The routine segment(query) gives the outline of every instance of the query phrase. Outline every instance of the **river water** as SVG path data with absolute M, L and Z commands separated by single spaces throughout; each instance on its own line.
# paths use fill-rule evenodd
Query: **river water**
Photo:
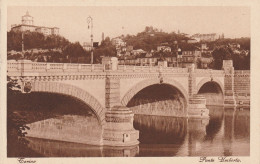
M 103 156 L 108 157 L 135 156 L 143 157 L 148 156 L 155 156 L 250 156 L 250 110 L 248 109 L 240 110 L 242 109 L 225 109 L 222 107 L 212 106 L 208 106 L 210 113 L 210 119 L 192 119 L 161 116 L 135 115 L 134 118 L 134 128 L 140 131 L 139 145 L 137 146 L 121 148 L 111 147 L 106 147 L 94 146 L 76 143 L 68 142 L 53 140 L 30 137 L 25 138 L 29 141 L 26 147 L 29 150 L 26 156 L 30 157 L 35 156 L 58 157 L 99 157 Z M 87 134 L 86 138 L 91 138 L 91 133 L 85 132 L 83 128 L 81 132 Z M 98 123 L 99 122 L 95 121 L 90 127 L 96 132 L 98 128 L 93 128 L 93 124 Z M 87 120 L 92 120 L 93 115 L 83 117 L 91 117 Z M 58 129 L 63 129 L 61 123 Z M 63 126 L 69 127 L 68 126 L 63 124 Z

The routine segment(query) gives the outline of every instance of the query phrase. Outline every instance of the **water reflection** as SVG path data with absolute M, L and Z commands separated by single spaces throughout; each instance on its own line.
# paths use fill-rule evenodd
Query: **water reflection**
M 212 142 L 213 140 L 219 132 L 223 124 L 224 112 L 224 107 L 220 106 L 208 106 L 209 110 L 209 114 L 210 118 L 209 123 L 206 128 L 206 133 L 205 140 L 208 140 Z
M 249 151 L 250 139 L 250 110 L 245 110 L 225 109 L 221 107 L 210 106 L 210 119 L 193 119 L 169 117 L 139 115 L 135 115 L 134 120 L 134 127 L 140 131 L 140 145 L 133 147 L 120 148 L 110 147 L 91 146 L 89 145 L 42 139 L 30 138 L 26 138 L 30 141 L 28 147 L 43 156 L 52 157 L 108 157 L 145 156 L 224 156 L 246 156 L 250 155 Z
M 249 110 L 242 110 L 244 111 L 229 109 L 225 109 L 224 116 L 224 130 L 223 145 L 224 151 L 223 155 L 227 156 L 236 155 L 249 155 L 250 149 L 249 144 L 250 136 L 249 138 L 250 132 L 250 123 Z
M 140 131 L 140 135 L 139 139 L 141 143 L 148 144 L 161 144 L 182 143 L 185 137 L 187 129 L 187 119 L 183 118 L 168 117 L 156 116 L 139 115 L 135 115 L 134 118 L 134 128 L 139 130 Z
M 98 120 L 95 116 L 89 115 L 84 116 L 76 115 L 65 115 L 57 117 L 47 119 L 40 121 L 38 121 L 27 125 L 31 128 L 27 132 L 27 136 L 32 137 L 49 139 L 56 140 L 74 142 L 95 145 L 100 145 L 102 136 L 102 128 Z
M 95 146 L 83 144 L 66 142 L 42 139 L 27 137 L 27 139 L 29 142 L 28 147 L 32 149 L 34 151 L 43 155 L 43 156 L 50 157 L 130 157 L 135 156 L 137 155 L 139 150 L 139 146 L 125 147 L 107 147 Z

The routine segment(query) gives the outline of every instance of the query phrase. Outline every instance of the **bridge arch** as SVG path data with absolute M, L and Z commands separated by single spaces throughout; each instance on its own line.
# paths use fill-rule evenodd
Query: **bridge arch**
M 198 83 L 197 88 L 197 94 L 199 94 L 203 95 L 206 99 L 206 105 L 221 106 L 224 104 L 224 88 L 223 84 L 220 80 L 216 79 L 206 78 L 204 78 Z
M 177 89 L 184 97 L 185 101 L 185 105 L 187 105 L 188 99 L 188 93 L 185 89 L 182 84 L 181 84 L 175 80 L 171 79 L 163 78 L 163 82 L 162 80 L 161 82 L 159 78 L 154 78 L 156 79 L 147 79 L 140 82 L 135 85 L 135 86 L 128 90 L 128 91 L 123 97 L 121 101 L 121 104 L 125 106 L 128 104 L 128 103 L 138 92 L 147 87 L 156 84 L 165 84 L 173 87 Z
M 72 85 L 60 83 L 58 82 L 43 82 L 35 81 L 33 85 L 32 83 L 32 92 L 41 92 L 56 93 L 64 95 L 68 95 L 78 99 L 82 101 L 88 105 L 90 107 L 97 117 L 101 125 L 104 125 L 105 121 L 105 110 L 97 99 L 90 94 L 86 91 L 82 89 Z
M 212 82 L 218 85 L 218 86 L 221 90 L 222 94 L 224 94 L 224 86 L 222 82 L 220 80 L 216 79 L 206 78 L 204 78 L 201 80 L 200 81 L 197 85 L 196 87 L 197 89 L 197 93 L 199 93 L 199 91 L 203 85 L 209 82 Z

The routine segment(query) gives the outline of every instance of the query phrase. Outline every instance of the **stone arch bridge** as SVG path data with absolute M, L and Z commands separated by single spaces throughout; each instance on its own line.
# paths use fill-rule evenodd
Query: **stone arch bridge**
M 54 63 L 43 63 L 33 62 L 26 60 L 12 61 L 8 61 L 7 73 L 9 77 L 20 80 L 23 92 L 46 92 L 63 94 L 72 96 L 81 100 L 91 107 L 97 116 L 101 124 L 104 128 L 103 137 L 103 144 L 117 146 L 137 144 L 138 132 L 133 129 L 133 113 L 126 108 L 127 103 L 141 90 L 149 86 L 156 84 L 167 84 L 176 88 L 182 94 L 186 101 L 186 111 L 185 116 L 190 117 L 207 117 L 208 113 L 205 106 L 206 100 L 201 96 L 197 95 L 200 88 L 207 82 L 215 82 L 221 89 L 224 96 L 224 106 L 236 106 L 236 101 L 234 97 L 234 69 L 231 61 L 224 61 L 223 70 L 195 69 L 193 65 L 189 68 L 178 68 L 163 66 L 150 67 L 148 66 L 138 66 L 118 65 L 117 58 L 104 58 L 101 64 L 92 65 L 88 64 Z M 124 128 L 117 126 L 118 123 L 126 124 L 130 122 L 132 124 L 128 126 L 127 133 Z M 111 130 L 119 132 L 111 134 Z

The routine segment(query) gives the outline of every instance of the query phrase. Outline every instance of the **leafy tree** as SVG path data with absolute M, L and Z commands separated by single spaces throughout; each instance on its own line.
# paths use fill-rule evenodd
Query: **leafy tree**
M 20 147 L 24 147 L 24 145 L 28 144 L 28 141 L 23 138 L 27 133 L 23 131 L 31 129 L 27 126 L 26 125 L 26 120 L 25 116 L 23 116 L 11 110 L 12 109 L 10 105 L 13 105 L 8 101 L 17 95 L 22 93 L 20 91 L 21 88 L 19 84 L 17 79 L 13 79 L 8 76 L 7 77 L 7 122 L 7 150 L 9 150 L 13 147 L 18 147 L 16 146 L 20 145 Z M 12 155 L 13 152 L 7 151 L 8 152 L 8 156 Z
M 50 35 L 46 36 L 41 33 L 35 32 L 28 32 L 30 31 L 24 32 L 19 32 L 11 31 L 7 33 L 7 49 L 8 51 L 12 50 L 21 51 L 22 49 L 22 35 L 24 35 L 24 50 L 37 48 L 48 49 L 59 48 L 63 49 L 65 47 L 69 44 L 69 41 L 63 37 L 58 35 Z
M 94 50 L 94 63 L 101 63 L 101 58 L 104 56 L 112 56 L 110 57 L 116 56 L 116 48 L 112 43 L 109 37 L 106 37 L 104 41 L 101 42 L 100 46 L 95 49 Z
M 63 51 L 64 57 L 67 56 L 71 59 L 70 60 L 73 58 L 76 58 L 86 56 L 87 53 L 86 52 L 80 44 L 81 43 L 77 42 L 75 43 L 74 43 L 67 45 Z
M 231 56 L 230 49 L 229 49 L 226 47 L 223 46 L 219 47 L 215 48 L 215 49 L 212 53 L 212 54 L 214 61 L 213 60 L 214 64 L 214 69 L 220 70 L 221 68 L 222 70 L 222 66 L 223 60 L 228 60 L 232 59 Z
M 247 54 L 244 52 L 243 52 L 239 54 L 233 53 L 232 55 L 233 65 L 235 70 L 249 70 L 250 68 L 250 54 L 251 53 Z

